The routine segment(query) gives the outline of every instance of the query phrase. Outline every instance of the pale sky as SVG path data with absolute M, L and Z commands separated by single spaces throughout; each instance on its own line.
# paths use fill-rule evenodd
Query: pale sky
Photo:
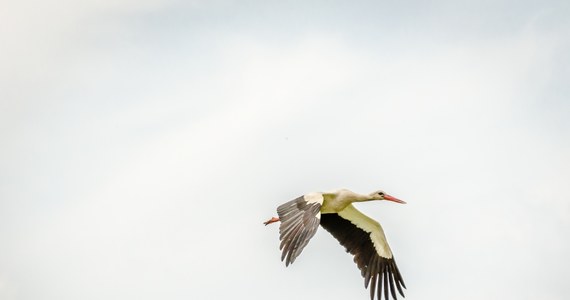
M 321 228 L 293 265 L 286 268 L 279 258 L 278 226 L 264 227 L 261 222 L 276 214 L 275 207 L 304 193 L 344 188 L 365 194 L 380 189 L 409 203 L 405 205 L 377 202 L 358 204 L 359 209 L 382 224 L 406 284 L 406 299 L 526 299 L 567 300 L 570 293 L 570 87 L 570 3 L 566 1 L 194 1 L 122 0 L 106 1 L 33 0 L 0 2 L 0 300 L 153 299 L 370 299 L 355 263 L 333 237 Z

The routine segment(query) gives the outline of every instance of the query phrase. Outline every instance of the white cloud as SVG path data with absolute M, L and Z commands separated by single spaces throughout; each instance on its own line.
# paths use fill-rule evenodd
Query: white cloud
M 278 260 L 276 228 L 265 228 L 259 223 L 272 214 L 275 206 L 302 192 L 343 186 L 364 192 L 381 187 L 408 201 L 410 205 L 367 204 L 362 209 L 382 222 L 407 282 L 409 298 L 450 299 L 458 295 L 531 298 L 539 295 L 558 300 L 568 292 L 560 278 L 568 278 L 563 258 L 569 247 L 567 241 L 569 208 L 564 190 L 570 175 L 566 134 L 539 135 L 545 128 L 540 119 L 526 119 L 538 106 L 545 87 L 553 83 L 548 70 L 554 68 L 552 55 L 567 44 L 526 29 L 514 36 L 430 44 L 411 39 L 393 40 L 397 47 L 379 43 L 362 44 L 343 32 L 314 31 L 280 40 L 228 26 L 224 30 L 202 29 L 174 50 L 143 39 L 132 45 L 105 44 L 102 48 L 87 47 L 66 63 L 66 73 L 52 78 L 49 90 L 34 90 L 34 80 L 21 79 L 20 83 L 30 89 L 21 97 L 33 104 L 45 96 L 41 111 L 32 105 L 21 108 L 28 120 L 17 115 L 4 124 L 17 124 L 7 136 L 12 143 L 3 150 L 2 164 L 14 172 L 2 191 L 2 214 L 0 236 L 7 246 L 1 249 L 0 295 L 12 293 L 16 299 L 115 298 L 216 298 L 237 296 L 287 298 L 296 292 L 283 289 L 283 282 L 301 289 L 308 297 L 330 292 L 332 296 L 367 297 L 352 261 L 329 235 L 321 231 L 296 264 L 286 270 Z M 106 8 L 114 12 L 145 10 L 152 12 L 160 3 L 136 9 L 128 1 L 115 8 L 93 4 L 84 10 L 86 15 Z M 536 278 L 544 266 L 553 277 Z M 38 62 L 52 57 L 38 50 Z M 127 31 L 143 30 L 124 22 Z M 78 21 L 83 13 L 75 12 L 71 18 Z M 326 290 L 320 285 L 339 282 Z M 532 262 L 542 252 L 547 257 Z M 517 295 L 521 283 L 528 287 Z M 307 284 L 308 277 L 319 286 Z

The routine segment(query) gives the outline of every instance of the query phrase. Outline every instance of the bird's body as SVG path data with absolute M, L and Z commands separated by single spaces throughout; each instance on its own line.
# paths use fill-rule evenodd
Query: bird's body
M 376 296 L 380 300 L 384 289 L 384 298 L 388 300 L 389 292 L 396 300 L 396 288 L 403 297 L 402 289 L 405 285 L 397 267 L 383 231 L 379 223 L 363 214 L 354 207 L 351 203 L 378 200 L 386 200 L 401 203 L 405 202 L 379 191 L 366 195 L 358 194 L 345 189 L 332 192 L 318 193 L 310 193 L 283 204 L 277 208 L 279 217 L 271 219 L 264 224 L 280 221 L 280 234 L 282 257 L 287 266 L 295 260 L 317 231 L 319 224 L 329 232 L 354 256 L 354 260 L 365 280 L 365 287 L 370 286 L 371 300 Z

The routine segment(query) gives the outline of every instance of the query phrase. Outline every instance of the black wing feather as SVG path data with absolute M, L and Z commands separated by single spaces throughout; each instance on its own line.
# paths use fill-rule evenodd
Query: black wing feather
M 295 260 L 317 231 L 320 221 L 320 209 L 322 204 L 318 202 L 307 203 L 303 195 L 278 207 L 277 210 L 281 224 L 280 225 L 280 249 L 282 251 L 281 261 L 285 260 L 286 266 L 294 262 Z
M 377 290 L 377 299 L 381 300 L 382 296 L 382 290 L 384 290 L 384 296 L 385 300 L 389 300 L 389 294 L 391 294 L 394 300 L 397 299 L 394 286 L 394 281 L 399 293 L 404 296 L 401 286 L 406 287 L 393 258 L 386 258 L 379 255 L 376 250 L 373 244 L 369 233 L 359 228 L 351 222 L 334 213 L 322 214 L 320 224 L 338 240 L 346 249 L 346 251 L 354 255 L 354 260 L 360 270 L 365 282 L 365 288 L 370 285 L 371 299 L 374 300 L 374 290 Z

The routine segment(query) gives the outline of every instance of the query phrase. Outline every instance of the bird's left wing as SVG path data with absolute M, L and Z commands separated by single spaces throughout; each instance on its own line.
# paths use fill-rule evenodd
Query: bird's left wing
M 351 204 L 339 213 L 331 213 L 322 215 L 321 225 L 335 237 L 346 249 L 346 251 L 354 255 L 354 260 L 360 270 L 365 280 L 365 287 L 370 286 L 370 290 L 371 300 L 377 299 L 382 300 L 382 288 L 384 291 L 384 299 L 389 300 L 389 292 L 393 299 L 397 299 L 396 294 L 396 288 L 403 297 L 404 295 L 402 288 L 405 284 L 399 271 L 385 237 L 383 230 L 379 223 L 360 212 Z M 375 293 L 377 287 L 377 296 Z
M 321 193 L 312 193 L 297 198 L 281 205 L 277 209 L 280 221 L 280 250 L 282 250 L 281 261 L 285 260 L 287 266 L 295 261 L 296 257 L 301 253 L 303 249 L 316 232 L 320 223 L 320 210 L 324 199 Z

